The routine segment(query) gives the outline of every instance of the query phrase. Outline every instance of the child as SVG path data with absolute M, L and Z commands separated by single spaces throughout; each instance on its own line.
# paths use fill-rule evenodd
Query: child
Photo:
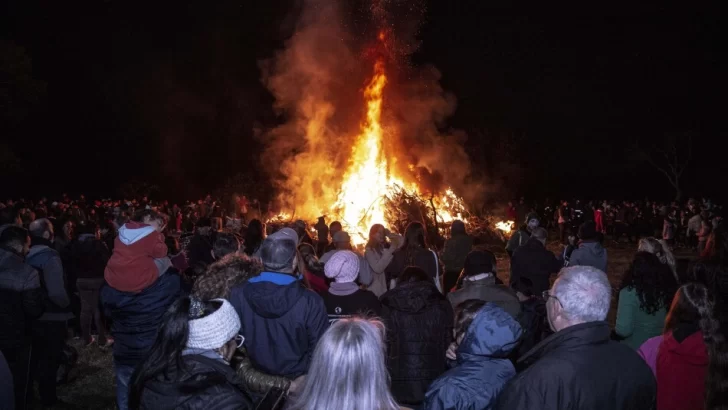
M 153 210 L 143 210 L 137 216 L 133 222 L 128 222 L 120 228 L 118 236 L 115 240 L 113 253 L 106 267 L 104 275 L 106 282 L 113 288 L 120 291 L 138 293 L 152 284 L 172 265 L 167 255 L 168 249 L 165 243 L 165 236 L 161 233 L 165 226 L 164 217 Z

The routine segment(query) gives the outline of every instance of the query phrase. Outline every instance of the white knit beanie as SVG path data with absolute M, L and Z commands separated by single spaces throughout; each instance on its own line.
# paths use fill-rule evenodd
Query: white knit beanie
M 223 303 L 215 312 L 206 316 L 189 321 L 189 334 L 187 344 L 187 348 L 210 349 L 215 349 L 219 348 L 232 339 L 239 331 L 241 326 L 239 317 L 232 305 L 226 299 L 212 299 Z
M 353 252 L 345 250 L 341 250 L 334 253 L 324 266 L 324 271 L 326 276 L 333 279 L 338 283 L 347 283 L 354 282 L 357 278 L 359 271 L 359 257 Z

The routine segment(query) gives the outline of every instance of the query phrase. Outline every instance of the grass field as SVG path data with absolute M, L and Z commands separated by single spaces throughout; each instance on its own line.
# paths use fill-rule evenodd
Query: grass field
M 72 372 L 72 381 L 58 388 L 59 396 L 62 400 L 80 409 L 90 409 L 99 410 L 115 408 L 115 395 L 113 367 L 110 350 L 102 349 L 97 346 L 83 347 L 81 340 L 74 340 L 70 343 L 79 351 L 79 360 L 78 365 Z M 608 275 L 613 288 L 618 289 L 623 274 L 628 267 L 635 252 L 636 244 L 616 244 L 612 243 L 608 247 Z M 498 253 L 498 276 L 507 283 L 509 276 L 509 260 L 505 253 Z M 612 307 L 608 320 L 613 326 L 616 314 L 616 290 L 613 294 Z M 558 243 L 550 243 L 548 247 L 554 252 L 558 252 L 562 249 Z

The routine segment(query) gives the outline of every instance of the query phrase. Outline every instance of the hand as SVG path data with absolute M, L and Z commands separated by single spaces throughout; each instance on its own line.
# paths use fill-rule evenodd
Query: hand
M 448 348 L 446 352 L 446 358 L 452 360 L 457 360 L 456 355 L 456 353 L 458 346 L 455 342 L 452 342 Z
M 302 375 L 295 379 L 295 380 L 291 381 L 288 392 L 291 393 L 295 393 L 299 392 L 301 388 L 302 388 L 305 381 L 306 375 Z

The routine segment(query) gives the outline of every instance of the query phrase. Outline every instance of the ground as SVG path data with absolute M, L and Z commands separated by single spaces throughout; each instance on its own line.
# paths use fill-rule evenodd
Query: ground
M 61 399 L 80 409 L 115 409 L 114 376 L 110 350 L 102 349 L 97 346 L 83 347 L 80 340 L 74 340 L 70 343 L 79 351 L 79 360 L 77 368 L 73 370 L 71 382 L 58 388 L 58 392 Z M 620 244 L 610 243 L 608 247 L 608 276 L 614 290 L 611 310 L 608 319 L 610 324 L 614 324 L 616 313 L 616 297 L 623 273 L 625 272 L 636 250 L 636 244 Z M 509 260 L 504 253 L 497 253 L 498 263 L 498 276 L 507 282 L 509 275 Z M 550 243 L 548 248 L 557 253 L 562 249 L 558 243 Z

